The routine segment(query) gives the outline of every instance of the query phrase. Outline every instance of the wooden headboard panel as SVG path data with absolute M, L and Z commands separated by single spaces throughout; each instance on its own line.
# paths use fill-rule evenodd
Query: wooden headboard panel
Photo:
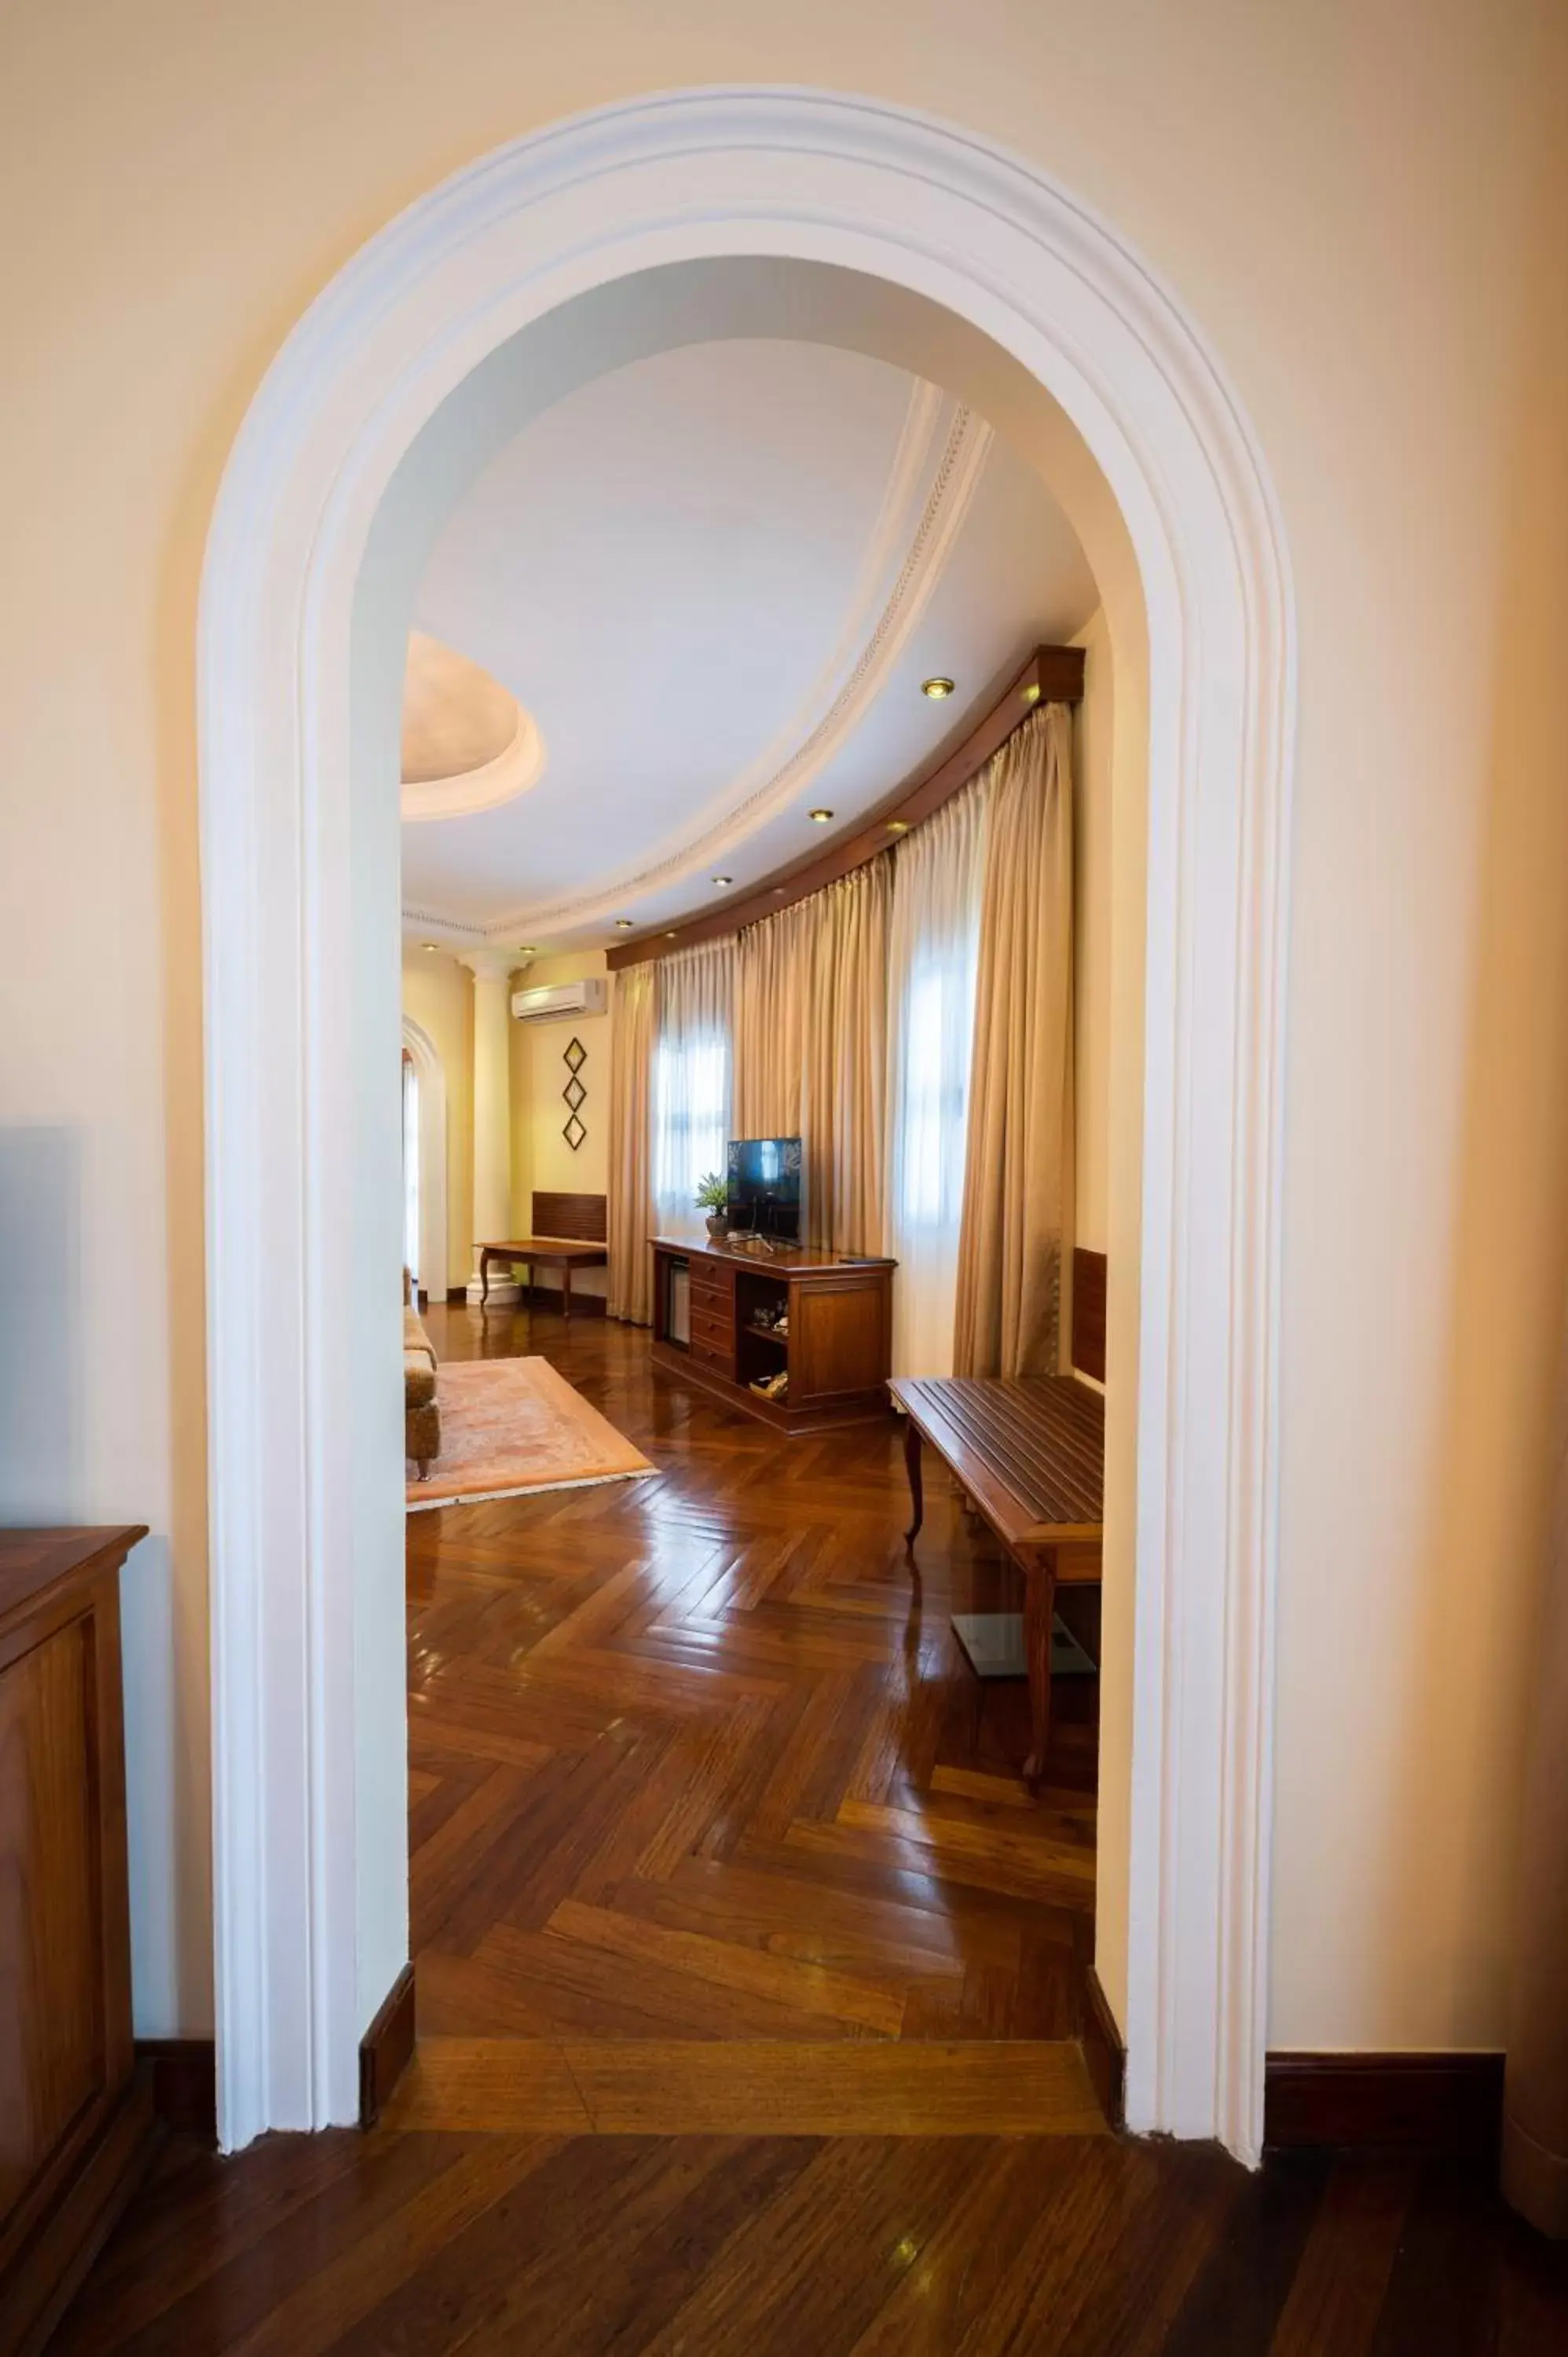
M 581 1194 L 534 1190 L 532 1199 L 532 1226 L 535 1237 L 552 1237 L 566 1241 L 603 1243 L 607 1240 L 607 1198 L 602 1194 Z
M 1075 1246 L 1072 1264 L 1072 1310 L 1071 1361 L 1073 1367 L 1101 1383 L 1105 1381 L 1106 1297 L 1107 1255 Z

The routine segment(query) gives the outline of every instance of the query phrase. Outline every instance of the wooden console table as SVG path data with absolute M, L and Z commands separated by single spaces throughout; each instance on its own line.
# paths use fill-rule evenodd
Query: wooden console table
M 741 1245 L 659 1238 L 653 1241 L 654 1368 L 690 1383 L 777 1429 L 798 1434 L 886 1416 L 891 1341 L 891 1280 L 897 1263 L 885 1258 L 859 1258 L 798 1245 L 754 1254 Z M 682 1342 L 670 1329 L 673 1280 L 682 1267 L 690 1276 L 689 1338 Z M 782 1372 L 788 1374 L 788 1397 L 780 1402 L 757 1393 L 750 1384 Z M 785 1333 L 756 1321 L 786 1315 Z
M 908 1416 L 905 1448 L 914 1516 L 906 1538 L 911 1557 L 923 1518 L 921 1443 L 935 1448 L 1025 1577 L 1025 1647 L 1031 1706 L 1031 1752 L 1024 1776 L 1032 1787 L 1043 1781 L 1049 1728 L 1051 1635 L 1057 1585 L 1095 1583 L 1101 1577 L 1103 1527 L 1104 1395 L 1071 1376 L 1003 1381 L 968 1378 L 895 1379 L 887 1388 Z
M 478 1251 L 482 1310 L 488 1303 L 490 1262 L 526 1265 L 529 1272 L 528 1284 L 532 1293 L 534 1265 L 561 1268 L 563 1283 L 563 1316 L 567 1324 L 571 1318 L 571 1283 L 574 1267 L 606 1266 L 608 1254 L 605 1245 L 546 1237 L 537 1237 L 482 1243 Z
M 151 2157 L 155 2133 L 150 2064 L 136 2065 L 133 2046 L 119 1609 L 119 1568 L 145 1529 L 0 1530 L 0 2351 L 39 2351 Z

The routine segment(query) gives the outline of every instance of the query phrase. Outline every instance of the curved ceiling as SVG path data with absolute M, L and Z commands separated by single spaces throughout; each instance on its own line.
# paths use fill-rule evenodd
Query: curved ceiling
M 422 632 L 456 651 L 536 722 L 551 762 L 523 799 L 403 828 L 404 915 L 424 933 L 565 948 L 615 941 L 618 918 L 658 927 L 712 898 L 714 873 L 730 876 L 737 891 L 853 823 L 951 734 L 951 721 L 1037 642 L 1071 637 L 1097 603 L 1091 574 L 1060 509 L 1033 471 L 960 403 L 897 367 L 820 343 L 742 339 L 689 345 L 614 370 L 548 409 L 500 451 L 449 518 L 421 585 L 414 616 Z M 918 691 L 932 672 L 960 683 L 955 703 L 931 704 Z M 472 745 L 489 742 L 476 712 Z

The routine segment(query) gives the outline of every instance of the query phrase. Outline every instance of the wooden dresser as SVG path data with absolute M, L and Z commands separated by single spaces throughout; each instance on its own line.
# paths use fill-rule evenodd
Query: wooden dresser
M 154 2126 L 149 2072 L 133 2055 L 118 1584 L 119 1569 L 143 1528 L 0 1531 L 0 2351 L 4 2357 L 39 2350 L 118 2213 L 151 2148 Z
M 768 1254 L 751 1254 L 742 1245 L 654 1239 L 654 1364 L 787 1433 L 804 1433 L 887 1415 L 891 1340 L 891 1281 L 897 1264 L 886 1258 L 856 1258 L 811 1247 L 789 1247 Z M 688 1290 L 687 1339 L 682 1342 L 672 1330 L 671 1312 L 682 1279 Z M 788 1375 L 788 1397 L 781 1403 L 759 1394 L 752 1384 L 782 1372 Z M 781 1333 L 772 1322 L 782 1315 L 788 1323 Z

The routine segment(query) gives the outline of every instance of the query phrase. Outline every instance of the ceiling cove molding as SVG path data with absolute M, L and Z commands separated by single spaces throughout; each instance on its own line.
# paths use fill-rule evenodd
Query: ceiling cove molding
M 675 888 L 727 854 L 795 797 L 805 794 L 867 716 L 948 566 L 993 442 L 991 426 L 939 388 L 919 381 L 913 390 L 878 516 L 836 642 L 794 715 L 747 770 L 650 860 L 606 877 L 590 893 L 512 907 L 482 926 L 485 938 L 556 931 L 599 921 L 647 893 Z
M 404 905 L 400 911 L 404 927 L 417 928 L 459 937 L 463 942 L 484 945 L 493 936 L 483 925 L 443 915 L 428 909 Z

